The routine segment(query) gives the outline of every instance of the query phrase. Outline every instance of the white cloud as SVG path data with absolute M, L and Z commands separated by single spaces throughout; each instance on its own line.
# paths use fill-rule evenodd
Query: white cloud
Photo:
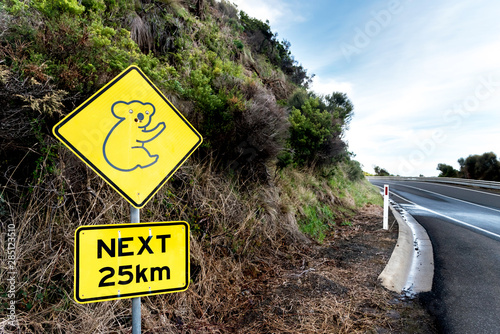
M 333 78 L 323 78 L 319 76 L 315 76 L 312 85 L 311 89 L 316 93 L 322 95 L 328 95 L 334 92 L 341 92 L 345 93 L 350 97 L 353 91 L 353 85 L 349 82 L 342 82 L 337 80 Z
M 304 21 L 303 16 L 294 11 L 295 1 L 277 0 L 254 0 L 250 1 L 246 0 L 233 0 L 231 2 L 237 5 L 238 9 L 244 11 L 252 17 L 254 17 L 264 22 L 268 19 L 272 27 L 283 27 L 293 22 L 300 22 Z

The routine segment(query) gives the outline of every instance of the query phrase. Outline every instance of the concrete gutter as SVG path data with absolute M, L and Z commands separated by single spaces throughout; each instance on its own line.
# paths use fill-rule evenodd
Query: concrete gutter
M 410 295 L 414 295 L 418 293 L 431 291 L 432 287 L 434 268 L 432 245 L 426 231 L 415 219 L 399 206 L 395 203 L 391 201 L 390 206 L 392 212 L 398 223 L 399 229 L 398 241 L 391 256 L 387 265 L 379 277 L 383 286 L 389 290 Z

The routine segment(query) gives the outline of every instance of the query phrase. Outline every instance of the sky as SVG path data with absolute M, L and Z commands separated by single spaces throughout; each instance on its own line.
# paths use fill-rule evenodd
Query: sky
M 344 1 L 336 0 L 232 0 L 239 9 L 263 21 L 269 20 L 272 31 L 278 34 L 278 39 L 290 41 L 294 58 L 311 74 L 315 74 L 312 90 L 318 94 L 329 94 L 338 91 L 346 93 L 354 105 L 354 116 L 345 137 L 350 149 L 366 171 L 373 173 L 373 166 L 380 166 L 395 175 L 410 176 L 438 176 L 438 163 L 444 163 L 459 169 L 457 159 L 492 151 L 500 157 L 500 18 L 500 0 L 420 0 L 391 0 L 387 1 L 369 0 Z

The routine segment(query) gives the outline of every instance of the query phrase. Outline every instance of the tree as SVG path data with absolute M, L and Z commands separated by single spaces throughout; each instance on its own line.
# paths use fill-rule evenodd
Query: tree
M 294 161 L 300 165 L 317 163 L 322 164 L 349 159 L 349 153 L 347 150 L 347 145 L 343 139 L 343 135 L 353 115 L 353 105 L 345 93 L 335 92 L 330 95 L 324 96 L 317 96 L 302 89 L 295 92 L 289 99 L 289 104 L 292 108 L 290 116 L 290 136 L 288 141 L 289 147 L 294 153 Z
M 488 152 L 481 155 L 469 155 L 466 159 L 460 158 L 458 161 L 461 167 L 460 171 L 465 178 L 481 180 L 500 181 L 500 163 L 497 158 L 496 154 L 492 152 Z
M 299 110 L 293 106 L 290 118 L 290 135 L 289 142 L 295 153 L 295 160 L 300 164 L 304 164 L 313 161 L 322 146 L 332 134 L 332 122 L 330 113 L 320 110 L 320 101 L 316 98 L 308 98 Z
M 376 166 L 374 167 L 375 175 L 378 176 L 390 176 L 390 173 L 385 169 L 378 166 Z
M 439 177 L 457 177 L 459 172 L 449 165 L 441 163 L 439 163 L 437 167 L 437 170 L 440 170 L 441 172 L 439 175 Z
M 354 107 L 352 103 L 348 98 L 347 94 L 339 92 L 334 92 L 333 94 L 325 96 L 324 100 L 326 104 L 326 109 L 336 117 L 340 122 L 342 126 L 347 127 L 351 120 L 353 115 L 353 111 Z

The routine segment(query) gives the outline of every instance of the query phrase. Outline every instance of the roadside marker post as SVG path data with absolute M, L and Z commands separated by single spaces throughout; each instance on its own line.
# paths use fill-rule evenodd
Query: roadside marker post
M 383 218 L 383 228 L 384 230 L 388 230 L 389 226 L 388 225 L 388 218 L 389 198 L 389 185 L 384 185 L 384 199 Z
M 203 138 L 197 131 L 138 67 L 132 64 L 54 126 L 53 133 L 59 140 L 130 203 L 130 224 L 119 224 L 80 226 L 75 232 L 75 275 L 74 298 L 79 304 L 119 299 L 132 298 L 132 334 L 141 334 L 141 296 L 185 291 L 188 287 L 190 279 L 189 250 L 189 225 L 185 222 L 140 223 L 140 209 L 146 204 L 197 148 L 201 145 Z

